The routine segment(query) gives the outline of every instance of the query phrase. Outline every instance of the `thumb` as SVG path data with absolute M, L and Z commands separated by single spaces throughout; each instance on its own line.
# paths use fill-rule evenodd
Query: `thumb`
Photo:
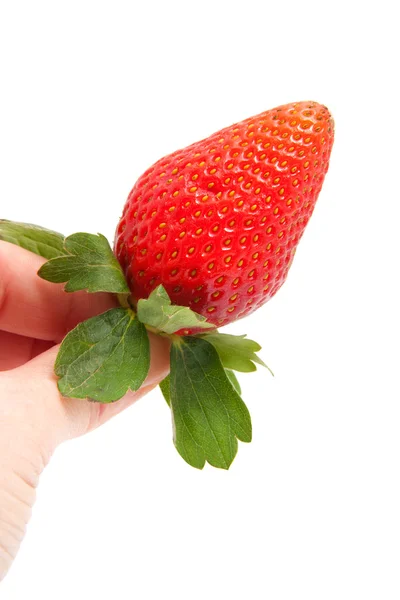
M 92 401 L 63 397 L 57 389 L 57 378 L 54 373 L 54 365 L 60 345 L 53 347 L 22 366 L 8 373 L 18 384 L 18 395 L 23 397 L 22 401 L 25 406 L 25 414 L 35 421 L 34 425 L 50 453 L 63 441 L 82 435 L 96 428 L 124 410 L 155 387 L 169 372 L 169 341 L 149 333 L 151 359 L 149 372 L 145 381 L 141 388 L 135 392 L 129 392 L 121 399 L 111 404 L 103 404 Z
M 168 373 L 168 342 L 150 335 L 151 353 L 151 367 L 147 378 L 141 389 L 134 393 L 127 394 L 123 399 L 108 405 L 61 397 L 57 387 L 57 382 L 53 369 L 59 347 L 51 348 L 24 365 L 13 370 L 5 371 L 0 374 L 0 503 L 2 510 L 0 521 L 0 581 L 2 580 L 16 554 L 35 499 L 35 490 L 40 475 L 58 444 L 67 439 L 81 435 L 95 428 L 123 410 L 155 386 Z

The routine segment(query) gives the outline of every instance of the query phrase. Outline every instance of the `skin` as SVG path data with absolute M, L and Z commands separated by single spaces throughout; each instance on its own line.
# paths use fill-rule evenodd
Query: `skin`
M 45 260 L 16 246 L 0 241 L 0 581 L 4 578 L 19 549 L 35 499 L 35 491 L 41 474 L 58 445 L 67 440 L 90 432 L 124 410 L 156 386 L 167 374 L 169 369 L 168 344 L 166 340 L 150 334 L 151 352 L 151 369 L 140 391 L 128 394 L 118 402 L 106 405 L 86 401 L 64 398 L 59 394 L 53 368 L 59 345 L 66 333 L 83 320 L 100 313 L 116 305 L 115 299 L 108 294 L 64 293 L 62 285 L 56 285 L 40 279 L 36 273 Z

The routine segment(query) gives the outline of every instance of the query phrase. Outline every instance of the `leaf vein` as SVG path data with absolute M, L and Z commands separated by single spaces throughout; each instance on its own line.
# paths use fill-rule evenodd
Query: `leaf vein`
M 68 377 L 71 367 L 73 367 L 77 361 L 79 361 L 94 347 L 99 343 L 102 342 L 111 336 L 111 335 L 118 327 L 125 318 L 126 320 L 126 315 L 123 315 L 121 319 L 116 324 L 109 332 L 106 336 L 97 342 L 95 342 L 92 344 L 87 343 L 88 349 L 83 352 L 76 357 L 73 361 L 68 364 L 64 377 L 68 379 Z M 103 365 L 103 362 L 96 370 L 89 374 L 87 378 L 77 386 L 71 388 L 71 391 L 77 390 L 85 384 L 90 378 L 96 374 Z M 125 333 L 124 334 L 117 343 L 112 352 L 107 358 L 112 355 L 123 339 L 124 339 Z
M 220 442 L 216 436 L 213 430 L 206 412 L 203 407 L 195 388 L 193 385 L 192 378 L 188 377 L 197 400 L 199 405 L 214 439 L 218 447 L 221 456 L 225 464 L 227 464 L 222 450 Z M 210 378 L 201 366 L 197 360 L 198 366 L 199 364 L 199 369 L 202 373 L 205 379 L 209 380 L 209 383 L 213 389 L 214 393 L 218 396 L 218 392 L 213 384 L 210 380 Z M 228 418 L 228 422 L 227 424 L 229 432 L 228 433 L 229 437 L 231 437 L 232 433 L 229 421 L 229 414 L 227 410 L 226 405 L 222 401 L 222 405 Z M 195 359 L 195 355 L 192 349 L 189 346 L 189 350 Z M 188 374 L 187 367 L 184 359 L 183 363 L 185 366 L 186 373 Z

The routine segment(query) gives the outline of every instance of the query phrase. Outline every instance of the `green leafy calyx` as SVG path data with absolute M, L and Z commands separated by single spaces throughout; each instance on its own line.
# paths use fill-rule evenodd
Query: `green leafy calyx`
M 268 366 L 255 353 L 261 350 L 261 346 L 255 341 L 247 339 L 246 335 L 239 336 L 227 334 L 223 334 L 216 332 L 203 334 L 201 337 L 213 345 L 217 352 L 223 365 L 226 369 L 235 370 L 241 372 L 251 372 L 256 370 L 256 364 L 266 367 L 272 373 Z
M 129 289 L 121 268 L 106 238 L 100 234 L 76 233 L 64 239 L 64 254 L 52 259 L 41 267 L 38 274 L 43 279 L 56 283 L 66 283 L 65 288 L 66 292 L 73 292 L 85 289 L 90 292 L 107 292 L 119 294 L 129 294 Z
M 171 344 L 171 370 L 169 378 L 162 383 L 164 395 L 172 410 L 175 446 L 186 462 L 195 467 L 202 469 L 206 462 L 217 468 L 228 469 L 237 453 L 238 441 L 250 442 L 252 434 L 251 420 L 248 410 L 222 365 L 217 352 L 213 346 L 204 339 L 189 336 L 181 339 L 180 343 Z
M 171 301 L 164 287 L 160 285 L 153 291 L 147 299 L 139 299 L 137 307 L 137 315 L 139 320 L 161 332 L 168 334 L 173 334 L 178 331 L 186 329 L 198 328 L 205 329 L 214 328 L 215 326 L 207 322 L 205 317 L 184 306 L 171 305 Z
M 48 259 L 52 259 L 65 253 L 64 250 L 64 236 L 56 232 L 31 224 L 21 223 L 0 219 L 0 240 L 19 246 L 31 252 Z
M 58 386 L 62 396 L 84 399 L 88 398 L 100 402 L 107 403 L 119 400 L 128 390 L 137 391 L 147 376 L 150 363 L 150 353 L 148 335 L 144 325 L 139 322 L 132 311 L 122 308 L 115 308 L 81 323 L 64 338 L 55 363 L 55 373 L 59 377 Z

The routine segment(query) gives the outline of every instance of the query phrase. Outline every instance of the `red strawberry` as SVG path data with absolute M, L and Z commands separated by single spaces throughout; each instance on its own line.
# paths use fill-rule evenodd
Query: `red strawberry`
M 128 280 L 134 301 L 148 297 L 151 291 L 162 283 L 174 304 L 184 305 L 207 317 L 208 321 L 219 327 L 251 313 L 273 296 L 285 280 L 298 243 L 312 213 L 327 170 L 334 137 L 333 121 L 327 108 L 314 102 L 299 102 L 278 107 L 221 130 L 208 138 L 159 160 L 139 178 L 129 196 L 116 232 L 115 252 Z

